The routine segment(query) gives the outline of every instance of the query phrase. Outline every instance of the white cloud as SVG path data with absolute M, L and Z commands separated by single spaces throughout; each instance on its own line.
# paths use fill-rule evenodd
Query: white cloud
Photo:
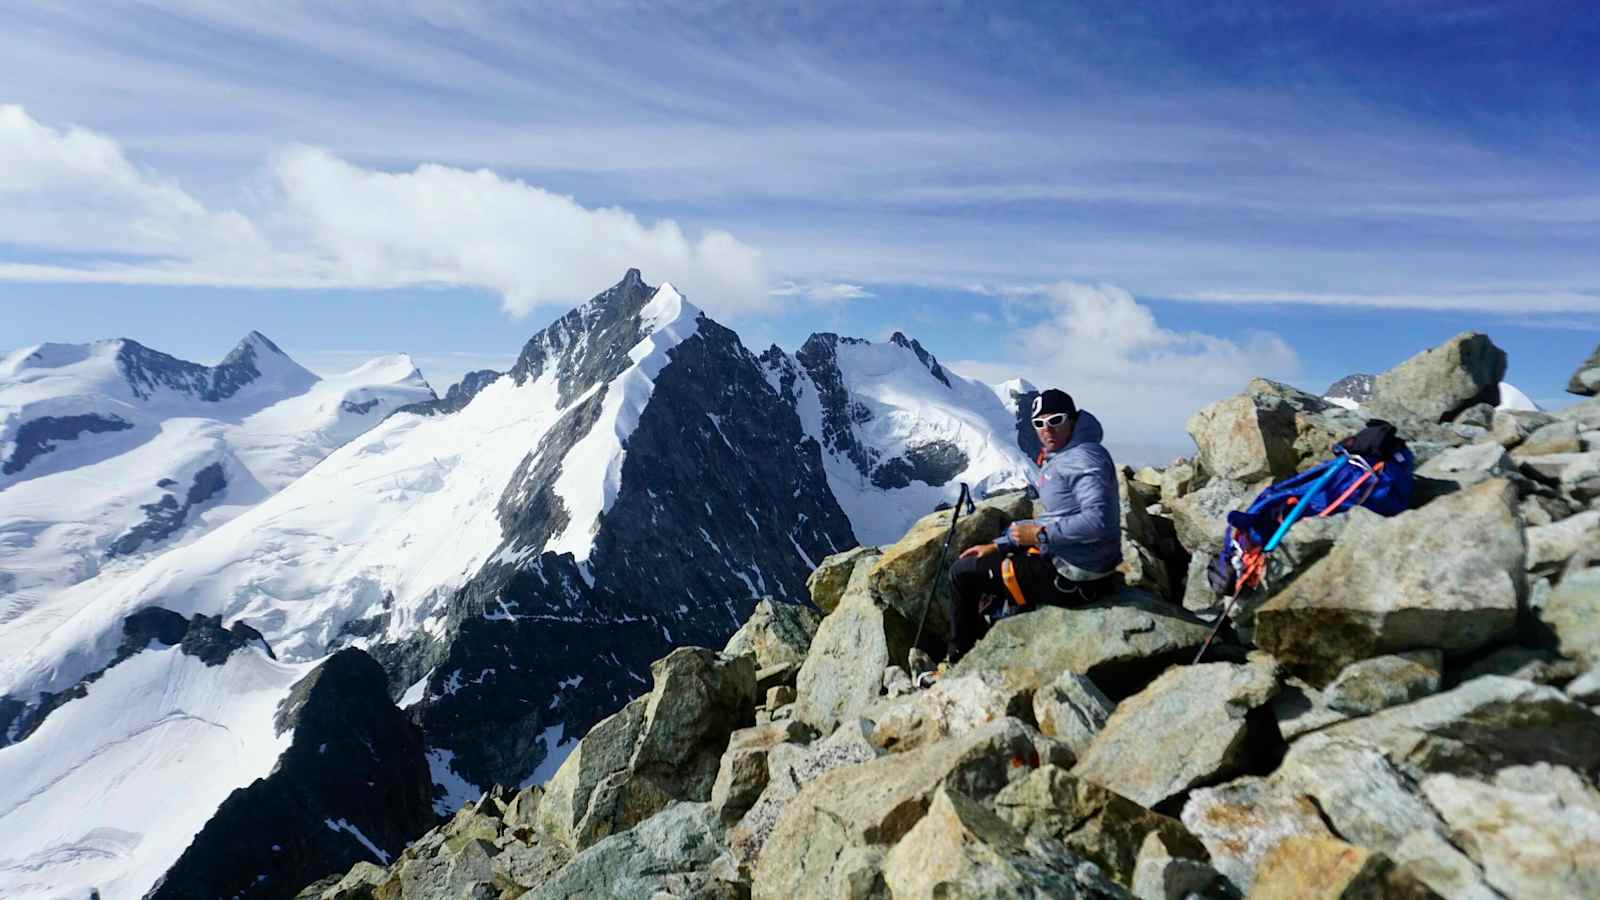
M 277 153 L 268 166 L 268 185 L 251 214 L 211 211 L 173 182 L 134 168 L 111 139 L 79 129 L 56 131 L 33 120 L 18 106 L 0 107 L 0 195 L 35 207 L 37 215 L 11 215 L 12 226 L 0 226 L 0 239 L 43 249 L 67 249 L 79 254 L 139 254 L 159 257 L 145 262 L 103 261 L 82 266 L 0 263 L 0 279 L 21 280 L 287 287 L 387 288 L 427 283 L 478 287 L 497 294 L 508 312 L 520 316 L 544 304 L 569 304 L 591 296 L 632 266 L 654 281 L 676 280 L 698 306 L 723 314 L 763 309 L 771 303 L 763 254 L 724 231 L 708 230 L 693 239 L 671 218 L 647 224 L 620 207 L 595 208 L 493 172 L 424 164 L 408 172 L 384 172 L 355 165 L 321 149 L 296 145 Z M 35 220 L 71 223 L 73 227 L 37 229 Z
M 1021 376 L 1041 387 L 1059 386 L 1102 420 L 1107 432 L 1107 444 L 1122 462 L 1156 462 L 1194 449 L 1184 436 L 1186 418 L 1205 404 L 1241 391 L 1251 378 L 1259 376 L 1291 381 L 1301 370 L 1295 351 L 1278 336 L 1260 331 L 1231 337 L 1167 329 L 1158 323 L 1151 310 L 1137 302 L 1129 292 L 1116 286 L 1062 282 L 1049 286 L 1040 297 L 1049 309 L 1043 320 L 1002 337 L 999 342 L 1011 352 L 999 359 L 948 362 L 954 371 L 992 383 Z
M 212 213 L 174 182 L 140 170 L 127 159 L 116 142 L 81 128 L 58 130 L 38 122 L 18 105 L 0 105 L 0 195 L 6 203 L 7 215 L 0 218 L 0 241 L 82 249 L 89 245 L 102 252 L 162 254 L 186 253 L 261 252 L 265 247 L 251 222 L 235 212 Z
M 818 282 L 798 283 L 791 281 L 772 289 L 771 294 L 776 297 L 802 297 L 814 303 L 823 304 L 838 304 L 853 300 L 871 298 L 875 295 L 861 286 L 842 282 Z

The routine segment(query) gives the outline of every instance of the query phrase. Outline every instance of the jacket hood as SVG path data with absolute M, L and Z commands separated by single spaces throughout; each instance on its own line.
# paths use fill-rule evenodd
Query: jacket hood
M 1071 449 L 1080 445 L 1092 443 L 1097 444 L 1102 443 L 1104 435 L 1103 427 L 1097 418 L 1086 410 L 1081 410 L 1074 426 L 1072 435 L 1067 444 L 1060 452 Z

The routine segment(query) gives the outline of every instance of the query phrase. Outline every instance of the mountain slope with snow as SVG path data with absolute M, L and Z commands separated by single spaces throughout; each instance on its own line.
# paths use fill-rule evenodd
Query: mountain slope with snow
M 61 590 L 109 569 L 127 572 L 155 554 L 218 526 L 294 481 L 329 453 L 401 406 L 434 399 L 434 393 L 406 356 L 383 357 L 342 375 L 321 379 L 296 364 L 264 336 L 252 332 L 215 368 L 185 362 L 123 339 L 84 345 L 47 344 L 15 351 L 0 362 L 0 552 L 0 624 L 15 619 Z
M 773 346 L 761 357 L 773 384 L 796 409 L 808 434 L 820 443 L 831 490 L 848 515 L 859 539 L 868 544 L 894 541 L 915 518 L 956 497 L 960 481 L 969 483 L 977 495 L 1026 485 L 1030 463 L 1018 445 L 1015 407 L 1006 403 L 999 390 L 948 372 L 918 343 L 897 332 L 884 345 L 830 334 L 813 334 L 793 357 Z
M 29 739 L 0 750 L 0 821 L 7 838 L 0 850 L 0 894 L 9 898 L 85 897 L 96 887 L 104 899 L 140 897 L 179 855 L 232 790 L 268 773 L 290 739 L 273 731 L 274 708 L 307 665 L 275 663 L 260 652 L 240 652 L 214 668 L 175 647 L 141 652 L 89 687 L 87 695 L 57 710 Z
M 577 737 L 648 684 L 649 663 L 677 644 L 720 645 L 743 620 L 757 595 L 804 603 L 806 577 L 823 557 L 912 522 L 968 480 L 981 489 L 1018 481 L 1025 460 L 1014 444 L 1015 414 L 994 390 L 948 373 L 912 340 L 873 345 L 819 335 L 802 355 L 756 359 L 730 331 L 700 313 L 669 285 L 651 288 L 634 272 L 532 337 L 509 373 L 484 373 L 448 403 L 426 400 L 352 436 L 304 473 L 233 517 L 121 566 L 106 566 L 16 612 L 0 631 L 0 736 L 0 775 L 21 799 L 50 789 L 34 758 L 69 733 L 85 744 L 76 752 L 115 769 L 128 796 L 174 796 L 185 792 L 181 768 L 133 765 L 127 743 L 87 731 L 100 699 L 120 690 L 148 721 L 186 714 L 162 705 L 160 648 L 128 654 L 153 606 L 177 621 L 208 617 L 247 637 L 258 633 L 286 670 L 301 673 L 345 648 L 362 648 L 383 666 L 391 693 L 423 732 L 441 814 L 490 783 L 527 783 L 548 776 Z M 0 894 L 37 881 L 32 861 L 60 853 L 99 859 L 98 838 L 70 805 L 42 807 L 0 802 L 0 831 L 26 808 L 50 843 L 24 841 L 0 860 Z M 122 842 L 107 861 L 81 870 L 129 886 L 172 865 L 183 847 L 163 836 L 200 830 L 197 822 L 156 807 L 139 827 L 117 824 Z M 200 806 L 215 810 L 224 785 L 242 789 L 263 771 L 255 755 L 227 764 L 233 734 L 255 734 L 253 751 L 282 752 L 287 735 L 263 736 L 265 700 L 248 702 L 253 723 L 184 733 L 191 754 L 214 768 Z M 305 393 L 297 411 L 284 399 L 239 419 L 305 421 L 319 408 Z M 220 692 L 235 691 L 224 675 L 247 650 L 199 675 Z M 221 817 L 204 834 L 209 846 L 228 845 Z M 201 384 L 192 372 L 152 383 Z M 360 820 L 331 808 L 318 814 L 333 822 Z M 857 411 L 846 430 L 837 429 L 839 408 Z M 287 673 L 268 692 L 289 696 Z M 123 684 L 143 679 L 145 695 Z

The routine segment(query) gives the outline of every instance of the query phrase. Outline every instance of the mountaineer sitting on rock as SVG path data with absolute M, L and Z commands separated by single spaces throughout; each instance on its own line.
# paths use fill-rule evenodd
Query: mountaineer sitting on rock
M 1079 605 L 1093 601 L 1117 588 L 1116 570 L 1122 559 L 1118 489 L 1112 457 L 1102 445 L 1103 427 L 1093 415 L 1077 409 L 1071 396 L 1057 388 L 1041 392 L 1032 403 L 1032 423 L 1041 444 L 1036 485 L 1046 513 L 1037 520 L 1018 520 L 993 542 L 966 549 L 949 570 L 953 588 L 948 659 L 953 664 L 981 638 L 989 625 L 982 614 L 997 601 L 1009 595 L 1016 613 L 1044 605 Z

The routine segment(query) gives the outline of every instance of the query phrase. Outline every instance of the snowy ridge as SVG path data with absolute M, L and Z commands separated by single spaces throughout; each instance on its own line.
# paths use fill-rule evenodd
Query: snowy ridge
M 181 544 L 228 520 L 294 481 L 328 454 L 400 406 L 434 397 L 431 389 L 406 355 L 379 358 L 349 373 L 321 380 L 297 365 L 263 337 L 252 332 L 230 355 L 234 369 L 188 364 L 124 340 L 78 345 L 47 344 L 11 353 L 0 364 L 0 457 L 18 464 L 0 478 L 0 620 L 8 622 L 49 599 L 57 591 L 111 569 L 125 571 L 153 553 Z M 214 393 L 212 383 L 233 378 L 231 395 L 210 401 L 172 383 L 186 378 Z M 237 381 L 244 358 L 255 375 L 247 384 Z
M 163 805 L 122 827 L 119 849 L 100 866 L 86 869 L 83 884 L 126 884 L 128 889 L 103 896 L 138 896 L 172 863 L 227 793 L 266 773 L 289 737 L 272 737 L 272 712 L 296 678 L 330 653 L 346 622 L 390 608 L 388 635 L 442 627 L 430 614 L 501 542 L 494 502 L 520 459 L 557 414 L 553 376 L 518 388 L 507 378 L 490 385 L 462 412 L 447 418 L 399 414 L 353 440 L 279 493 L 198 538 L 149 560 L 134 571 L 108 571 L 60 592 L 0 630 L 0 690 L 20 699 L 66 688 L 107 663 L 119 640 L 123 617 L 155 604 L 187 616 L 200 612 L 248 622 L 261 630 L 289 673 L 262 686 L 259 705 L 223 698 L 237 687 L 199 672 L 194 676 L 239 718 L 223 728 L 193 728 L 183 732 L 187 763 L 143 769 L 145 753 L 105 732 L 87 731 L 72 739 L 63 731 L 94 720 L 94 700 L 127 681 L 130 696 L 147 695 L 169 676 L 147 669 L 155 658 L 178 657 L 177 653 L 140 653 L 90 686 L 88 697 L 63 704 L 30 738 L 0 751 L 0 779 L 23 793 L 47 790 L 48 770 L 37 768 L 32 757 L 75 739 L 83 754 L 127 774 L 128 791 L 187 798 L 181 815 Z M 61 794 L 55 802 L 37 808 L 45 833 L 63 833 L 83 817 Z M 213 796 L 187 787 L 189 764 L 201 765 L 216 782 Z M 21 869 L 0 868 L 0 894 L 9 896 L 27 883 Z M 262 761 L 236 748 L 242 734 L 254 750 L 267 754 Z M 0 803 L 0 826 L 10 833 L 14 819 Z M 52 873 L 45 880 L 54 892 L 67 884 Z M 93 836 L 68 835 L 61 840 L 82 843 Z M 192 710 L 170 713 L 188 722 Z M 229 661 L 229 670 L 241 663 L 243 652 Z M 148 709 L 148 698 L 127 705 Z
M 655 378 L 669 360 L 669 351 L 696 333 L 700 311 L 682 297 L 670 283 L 663 283 L 640 314 L 641 326 L 647 335 L 627 353 L 634 364 L 608 386 L 599 418 L 585 437 L 568 453 L 554 488 L 565 504 L 570 520 L 565 530 L 550 540 L 544 549 L 555 553 L 571 553 L 579 563 L 589 560 L 595 526 L 600 516 L 610 509 L 619 491 L 627 442 L 653 392 Z
M 87 696 L 61 707 L 27 740 L 0 750 L 0 816 L 7 838 L 0 850 L 0 895 L 10 898 L 86 897 L 94 887 L 108 900 L 141 896 L 183 852 L 195 834 L 234 788 L 268 773 L 293 736 L 274 734 L 273 713 L 281 697 L 310 666 L 280 664 L 253 650 L 234 654 L 223 666 L 211 667 L 173 647 L 140 652 L 90 687 Z
M 346 444 L 285 489 L 189 543 L 169 550 L 130 572 L 118 570 L 68 588 L 0 631 L 0 690 L 17 697 L 67 687 L 114 653 L 123 617 L 143 606 L 159 605 L 183 615 L 221 615 L 227 623 L 242 618 L 260 630 L 281 659 L 319 659 L 348 622 L 390 606 L 392 633 L 422 628 L 440 596 L 465 581 L 502 540 L 495 502 L 519 462 L 557 415 L 553 376 L 519 387 L 506 378 L 489 385 L 461 412 L 445 419 L 400 413 Z

